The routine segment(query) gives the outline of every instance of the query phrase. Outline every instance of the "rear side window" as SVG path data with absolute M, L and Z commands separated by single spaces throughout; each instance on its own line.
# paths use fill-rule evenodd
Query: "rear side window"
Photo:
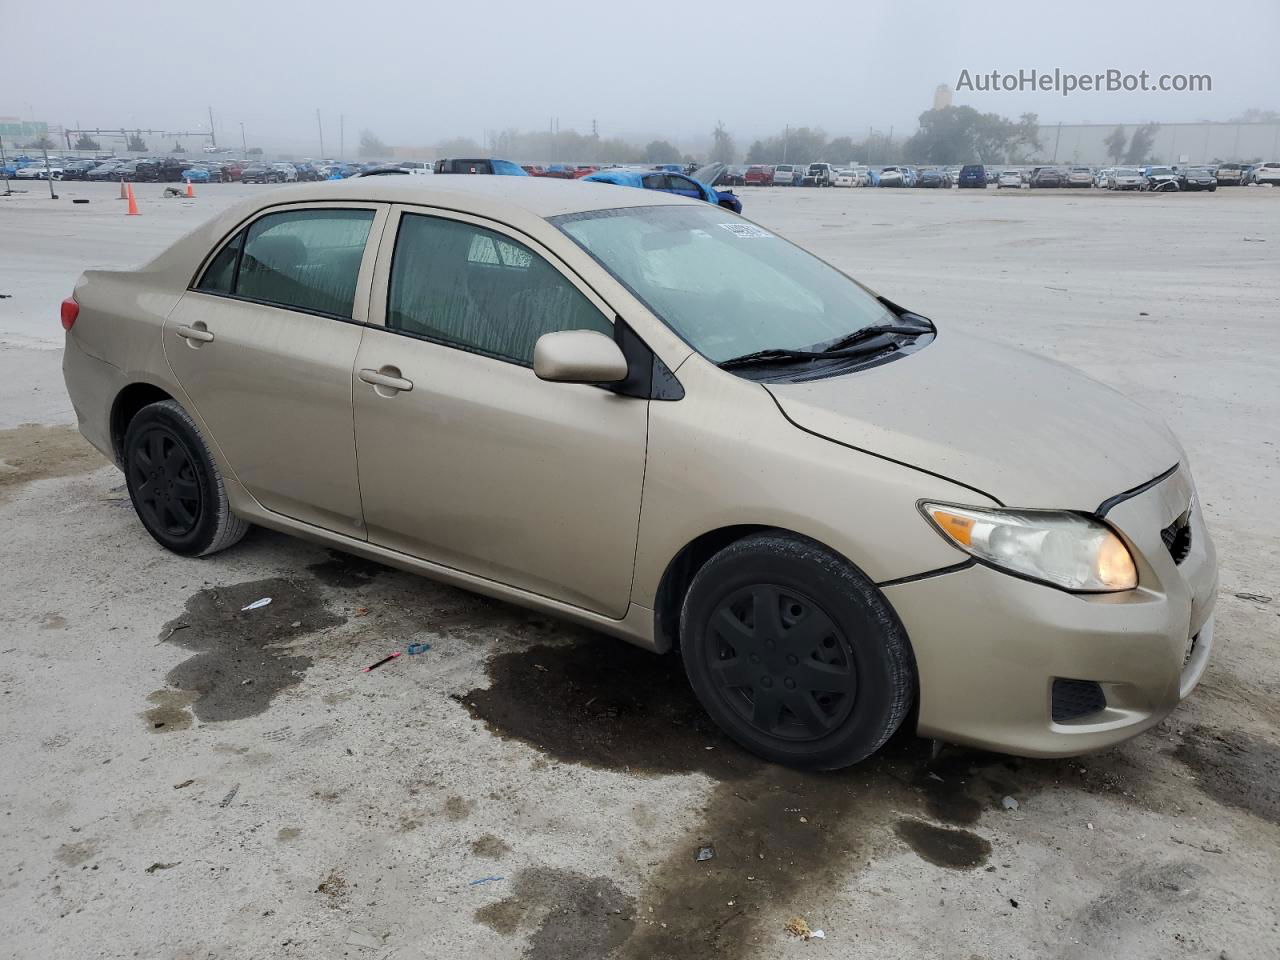
M 561 330 L 590 329 L 612 336 L 612 326 L 597 308 L 544 259 L 525 246 L 501 234 L 469 224 L 408 213 L 401 220 L 391 269 L 387 323 L 388 328 L 473 352 L 524 365 L 531 365 L 534 345 L 542 334 Z
M 323 210 L 282 212 L 261 217 L 229 242 L 210 264 L 196 288 L 204 292 L 229 294 L 246 299 L 348 319 L 352 317 L 356 285 L 374 213 L 370 210 Z

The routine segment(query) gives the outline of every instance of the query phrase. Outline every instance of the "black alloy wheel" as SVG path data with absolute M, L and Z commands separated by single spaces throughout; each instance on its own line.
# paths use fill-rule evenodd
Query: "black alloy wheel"
M 812 598 L 773 584 L 755 584 L 729 594 L 719 603 L 708 625 L 716 641 L 705 645 L 703 652 L 718 693 L 728 708 L 760 731 L 784 740 L 805 741 L 820 739 L 839 727 L 851 712 L 857 696 L 858 676 L 849 642 L 827 612 Z
M 192 454 L 175 431 L 162 423 L 154 423 L 139 431 L 132 437 L 128 460 L 130 486 L 138 512 L 148 528 L 157 530 L 172 538 L 181 539 L 190 535 L 201 519 L 204 501 Z
M 906 719 L 916 694 L 915 661 L 904 627 L 884 595 L 860 570 L 819 543 L 785 531 L 761 531 L 729 544 L 701 566 L 687 589 L 681 609 L 679 636 L 680 651 L 693 692 L 712 719 L 735 741 L 765 759 L 804 769 L 832 769 L 853 764 L 877 751 Z
M 170 399 L 149 404 L 132 416 L 121 441 L 121 462 L 133 506 L 147 532 L 166 549 L 184 556 L 203 556 L 228 548 L 243 538 L 251 525 L 233 513 L 222 477 L 196 422 L 176 401 Z

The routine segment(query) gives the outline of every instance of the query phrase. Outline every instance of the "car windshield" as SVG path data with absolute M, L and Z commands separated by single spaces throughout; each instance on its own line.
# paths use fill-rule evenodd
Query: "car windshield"
M 867 326 L 894 322 L 897 318 L 867 290 L 822 261 L 770 232 L 717 207 L 674 205 L 601 210 L 555 217 L 551 221 L 618 279 L 691 346 L 717 363 L 765 349 L 803 349 L 827 342 Z
M 1153 167 L 1150 171 L 1149 175 L 1155 176 L 1156 175 L 1167 175 L 1173 173 L 1168 167 Z

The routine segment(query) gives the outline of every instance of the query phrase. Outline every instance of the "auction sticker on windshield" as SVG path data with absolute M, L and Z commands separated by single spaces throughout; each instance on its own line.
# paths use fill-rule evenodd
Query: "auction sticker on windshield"
M 717 225 L 742 239 L 759 238 L 771 238 L 772 234 L 753 224 L 745 223 L 721 223 Z

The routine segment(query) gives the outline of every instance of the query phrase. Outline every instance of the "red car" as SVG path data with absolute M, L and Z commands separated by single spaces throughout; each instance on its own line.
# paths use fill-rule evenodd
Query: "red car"
M 767 186 L 773 185 L 773 176 L 774 172 L 772 166 L 762 165 L 749 165 L 744 176 L 744 185 Z
M 600 167 L 591 165 L 579 165 L 572 169 L 572 179 L 578 179 L 589 175 L 598 171 Z
M 546 176 L 546 170 L 540 165 L 522 165 L 522 169 L 531 176 L 539 177 Z

